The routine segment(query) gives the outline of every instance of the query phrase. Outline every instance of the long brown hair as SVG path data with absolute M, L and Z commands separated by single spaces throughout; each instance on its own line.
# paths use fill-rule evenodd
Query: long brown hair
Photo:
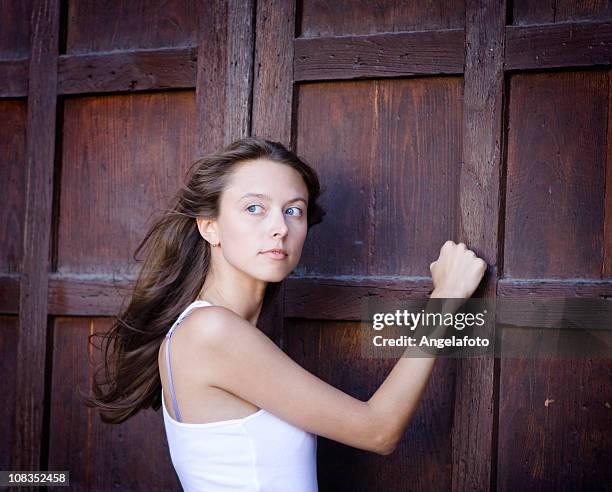
M 122 307 L 109 331 L 92 333 L 88 340 L 93 346 L 92 337 L 101 337 L 104 343 L 95 349 L 102 350 L 103 362 L 94 375 L 92 385 L 93 396 L 85 395 L 79 390 L 87 406 L 98 408 L 102 421 L 117 424 L 126 420 L 142 409 L 151 407 L 157 411 L 161 405 L 161 384 L 158 365 L 158 350 L 169 328 L 185 308 L 197 298 L 208 272 L 210 263 L 210 244 L 200 236 L 195 217 L 202 216 L 216 218 L 219 210 L 220 198 L 234 166 L 243 161 L 264 158 L 290 166 L 300 173 L 309 192 L 307 219 L 308 229 L 322 221 L 325 212 L 317 202 L 321 190 L 316 171 L 280 143 L 256 137 L 248 137 L 236 141 L 221 149 L 195 161 L 187 173 L 185 182 L 173 198 L 170 207 L 157 217 L 134 253 L 134 260 L 139 262 L 137 255 L 144 251 L 144 258 L 126 308 Z M 268 306 L 278 291 L 282 282 L 267 284 L 262 309 Z

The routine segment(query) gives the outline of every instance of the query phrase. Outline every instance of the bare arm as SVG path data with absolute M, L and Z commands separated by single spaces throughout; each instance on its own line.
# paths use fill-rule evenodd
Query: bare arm
M 401 358 L 378 390 L 367 402 L 354 398 L 322 380 L 303 368 L 284 353 L 262 332 L 234 313 L 222 307 L 199 307 L 184 323 L 184 331 L 189 339 L 187 345 L 193 348 L 192 358 L 198 366 L 194 368 L 197 373 L 206 373 L 207 383 L 230 392 L 304 430 L 353 447 L 386 455 L 392 452 L 408 424 L 428 381 L 435 359 L 415 359 Z M 442 296 L 440 291 L 434 291 L 438 297 L 460 297 L 456 294 Z
M 378 416 L 378 420 L 387 426 L 383 433 L 386 449 L 393 450 L 403 435 L 411 419 L 422 396 L 437 359 L 433 356 L 421 358 L 401 357 L 383 383 L 367 403 Z M 486 263 L 478 257 L 462 243 L 456 244 L 452 241 L 447 241 L 442 247 L 439 258 L 430 265 L 435 288 L 430 297 L 451 299 L 443 303 L 442 312 L 454 313 L 461 304 L 461 300 L 471 297 L 486 271 Z M 430 335 L 436 337 L 446 331 L 446 327 L 436 327 Z
M 437 359 L 434 355 L 418 358 L 408 356 L 409 351 L 413 356 L 415 352 L 408 349 L 395 365 L 385 380 L 367 403 L 375 414 L 380 422 L 386 424 L 386 428 L 383 432 L 386 454 L 390 454 L 394 450 L 401 439 L 423 395 Z M 430 335 L 437 338 L 439 331 L 445 331 L 445 327 L 437 327 Z M 448 297 L 434 290 L 430 298 L 443 298 Z M 453 312 L 457 307 L 446 304 L 443 312 Z

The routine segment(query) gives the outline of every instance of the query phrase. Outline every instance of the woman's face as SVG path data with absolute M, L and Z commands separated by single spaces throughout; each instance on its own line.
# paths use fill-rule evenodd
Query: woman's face
M 220 243 L 219 251 L 226 262 L 254 278 L 268 282 L 277 282 L 283 280 L 298 265 L 307 232 L 307 218 L 308 190 L 300 174 L 289 166 L 262 158 L 237 164 L 234 168 L 228 183 L 221 196 L 220 203 L 220 211 L 216 223 L 217 238 Z M 265 252 L 271 249 L 283 249 L 285 253 L 280 260 Z

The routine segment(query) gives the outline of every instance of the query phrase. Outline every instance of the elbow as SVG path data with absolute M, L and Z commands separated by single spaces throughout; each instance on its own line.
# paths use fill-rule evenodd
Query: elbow
M 369 450 L 374 452 L 377 454 L 386 456 L 391 454 L 395 451 L 398 441 L 391 432 L 387 425 L 381 425 L 386 421 L 374 413 L 374 411 L 369 403 L 367 403 L 369 408 L 369 417 L 366 428 L 371 429 L 377 429 L 374 435 L 370 432 L 371 445 Z
M 383 442 L 381 445 L 379 445 L 376 451 L 379 455 L 387 456 L 391 454 L 395 451 L 396 447 L 396 444 L 394 443 Z
M 397 446 L 397 441 L 393 439 L 386 435 L 381 435 L 377 440 L 377 444 L 374 450 L 377 454 L 386 456 L 392 454 L 395 450 Z

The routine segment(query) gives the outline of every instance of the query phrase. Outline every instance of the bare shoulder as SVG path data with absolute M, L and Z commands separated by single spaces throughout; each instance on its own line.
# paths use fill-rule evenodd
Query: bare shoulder
M 217 348 L 222 344 L 242 334 L 246 331 L 250 331 L 254 332 L 259 330 L 227 308 L 220 306 L 206 306 L 197 308 L 182 322 L 185 337 L 189 343 L 199 350 L 205 348 Z

